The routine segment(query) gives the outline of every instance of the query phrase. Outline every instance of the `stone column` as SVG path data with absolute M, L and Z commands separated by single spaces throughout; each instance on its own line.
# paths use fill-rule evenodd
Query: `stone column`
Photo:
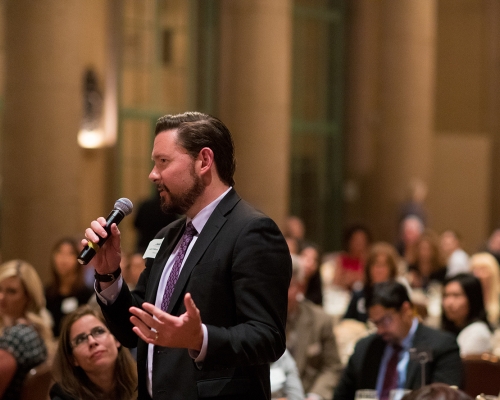
M 353 32 L 358 32 L 357 38 L 360 52 L 354 60 L 369 60 L 367 64 L 354 67 L 358 76 L 352 76 L 351 80 L 364 82 L 366 86 L 355 91 L 348 99 L 348 127 L 354 131 L 346 133 L 359 138 L 358 145 L 351 148 L 353 154 L 366 155 L 368 162 L 361 158 L 355 167 L 351 165 L 350 169 L 353 176 L 362 176 L 366 183 L 361 189 L 362 197 L 359 201 L 368 221 L 375 231 L 377 238 L 392 241 L 395 237 L 398 206 L 404 201 L 409 183 L 414 177 L 429 183 L 432 164 L 432 145 L 434 126 L 434 110 L 436 23 L 436 0 L 383 0 L 375 5 L 370 0 L 366 0 L 351 9 L 360 24 Z M 377 36 L 378 57 L 373 52 L 373 48 L 362 44 L 374 42 L 372 35 Z M 361 107 L 361 121 L 356 122 L 356 107 Z M 370 32 L 365 32 L 371 23 Z M 377 12 L 369 13 L 374 7 Z M 349 45 L 356 46 L 356 42 Z
M 82 79 L 85 68 L 89 65 L 100 67 L 103 57 L 94 55 L 99 51 L 101 35 L 95 40 L 95 28 L 86 17 L 93 13 L 92 24 L 105 23 L 101 10 L 106 3 L 93 1 L 88 2 L 49 0 L 17 0 L 5 2 L 6 35 L 5 54 L 6 61 L 4 121 L 2 131 L 1 240 L 2 259 L 24 258 L 35 266 L 44 280 L 48 279 L 49 254 L 52 246 L 61 236 L 83 234 L 81 216 L 83 207 L 82 184 L 84 174 L 100 177 L 102 171 L 92 171 L 85 168 L 84 156 L 76 141 L 82 114 Z M 100 199 L 101 192 L 99 187 L 95 187 L 95 193 L 85 195 Z
M 291 84 L 291 67 L 292 13 L 290 0 L 258 0 L 244 1 L 222 0 L 220 10 L 221 41 L 220 46 L 220 81 L 218 109 L 219 116 L 234 134 L 237 160 L 236 187 L 240 195 L 268 214 L 279 223 L 283 221 L 288 212 L 289 180 L 289 152 Z

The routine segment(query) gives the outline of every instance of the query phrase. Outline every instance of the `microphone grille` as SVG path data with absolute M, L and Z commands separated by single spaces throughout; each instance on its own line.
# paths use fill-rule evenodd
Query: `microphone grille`
M 114 207 L 114 208 L 119 210 L 123 212 L 125 216 L 130 215 L 133 209 L 133 205 L 131 201 L 127 198 L 120 198 L 115 202 Z

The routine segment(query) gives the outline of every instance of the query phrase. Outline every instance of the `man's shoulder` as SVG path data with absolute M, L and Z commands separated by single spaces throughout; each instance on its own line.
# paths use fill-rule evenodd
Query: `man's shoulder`
M 307 299 L 304 299 L 300 304 L 304 311 L 308 313 L 316 319 L 319 320 L 324 321 L 328 321 L 332 322 L 333 318 L 328 314 L 326 313 L 322 307 L 318 305 Z
M 416 332 L 414 341 L 420 343 L 424 343 L 430 346 L 443 349 L 443 346 L 446 345 L 457 346 L 456 339 L 451 333 L 436 329 L 425 325 L 420 322 Z

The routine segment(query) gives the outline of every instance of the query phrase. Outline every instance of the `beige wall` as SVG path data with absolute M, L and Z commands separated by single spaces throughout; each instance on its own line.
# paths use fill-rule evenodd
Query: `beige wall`
M 6 3 L 5 12 L 6 27 L 5 50 L 6 65 L 4 123 L 2 129 L 2 198 L 1 239 L 3 259 L 24 258 L 35 265 L 44 279 L 48 277 L 49 252 L 54 242 L 64 235 L 74 235 L 83 232 L 83 216 L 88 209 L 95 216 L 102 191 L 99 186 L 102 174 L 102 162 L 98 153 L 86 154 L 78 147 L 76 140 L 82 112 L 82 100 L 81 93 L 84 67 L 95 66 L 99 76 L 103 77 L 105 53 L 102 39 L 105 27 L 105 2 L 94 0 L 86 2 L 49 0 L 36 1 L 18 0 Z
M 476 252 L 484 243 L 485 239 L 489 233 L 489 214 L 491 194 L 490 185 L 491 164 L 490 149 L 491 142 L 487 135 L 455 133 L 440 133 L 435 139 L 433 149 L 434 169 L 429 188 L 428 206 L 431 212 L 430 221 L 433 227 L 439 232 L 449 229 L 453 229 L 459 232 L 463 238 L 464 249 L 469 252 Z
M 221 0 L 220 80 L 218 105 L 219 115 L 234 135 L 235 139 L 237 161 L 236 188 L 241 196 L 268 214 L 279 223 L 283 221 L 288 211 L 288 186 L 291 78 L 291 0 L 286 0 L 241 2 L 230 0 Z

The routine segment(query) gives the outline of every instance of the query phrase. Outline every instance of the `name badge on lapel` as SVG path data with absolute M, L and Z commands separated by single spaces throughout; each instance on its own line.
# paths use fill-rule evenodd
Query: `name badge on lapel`
M 157 254 L 164 239 L 163 238 L 161 239 L 153 239 L 149 244 L 143 256 L 143 259 L 150 258 L 155 258 Z

